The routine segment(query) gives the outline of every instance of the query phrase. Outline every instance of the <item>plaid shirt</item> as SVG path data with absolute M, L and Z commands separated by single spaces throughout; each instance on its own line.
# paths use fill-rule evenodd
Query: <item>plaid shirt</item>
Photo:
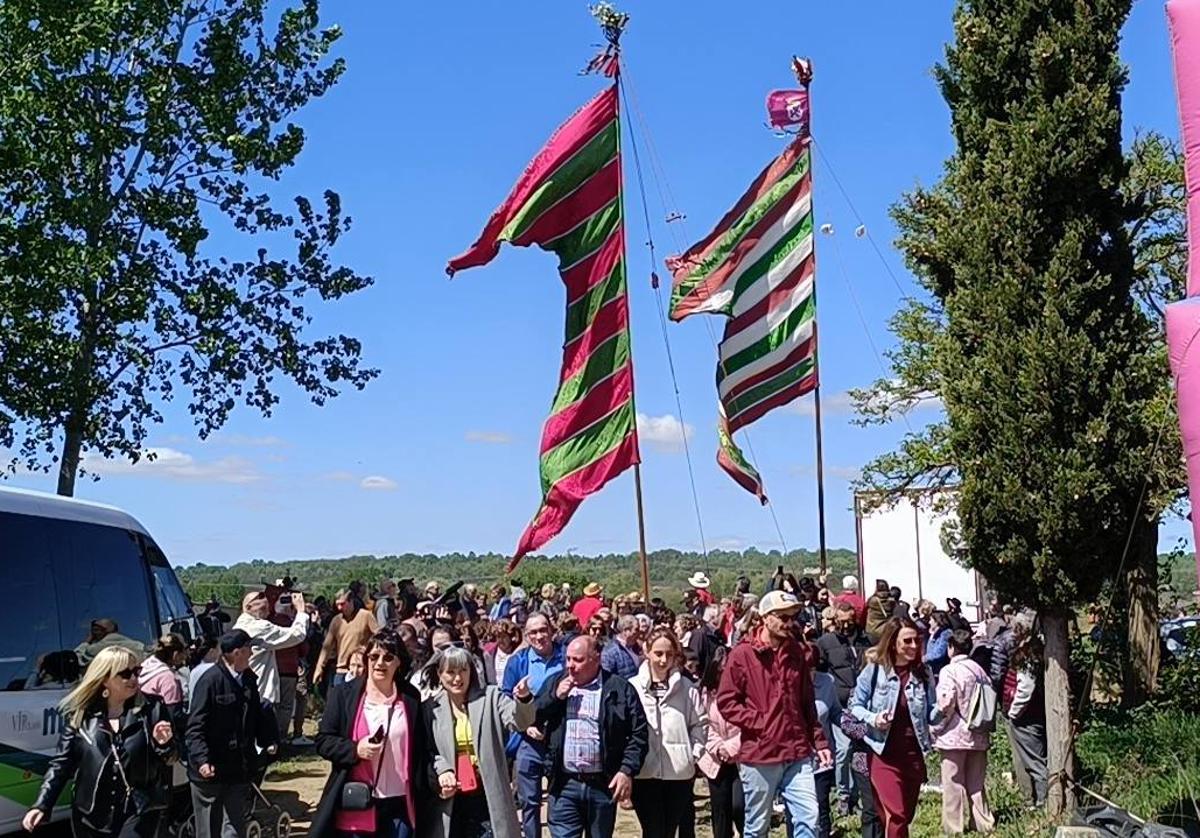
M 574 686 L 568 695 L 563 752 L 563 769 L 569 773 L 584 774 L 599 773 L 603 771 L 603 761 L 600 746 L 600 717 L 601 679 L 598 674 L 589 684 Z

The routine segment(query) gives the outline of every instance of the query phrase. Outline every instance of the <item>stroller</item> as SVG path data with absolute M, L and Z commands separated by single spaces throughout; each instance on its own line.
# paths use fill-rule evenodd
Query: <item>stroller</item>
M 267 769 L 264 765 L 254 782 L 250 784 L 250 800 L 248 804 L 245 831 L 245 838 L 291 838 L 292 819 L 289 813 L 269 800 L 260 789 Z M 172 800 L 167 812 L 166 825 L 163 834 L 168 838 L 196 838 L 196 826 L 189 785 L 185 769 L 176 764 L 174 771 Z

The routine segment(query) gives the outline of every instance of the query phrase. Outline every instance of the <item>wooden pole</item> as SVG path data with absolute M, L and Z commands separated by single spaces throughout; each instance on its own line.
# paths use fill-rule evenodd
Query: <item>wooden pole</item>
M 640 463 L 634 463 L 634 469 L 635 491 L 637 514 L 640 560 L 642 580 L 642 590 L 645 602 L 648 606 L 650 599 L 650 588 L 648 562 L 646 547 L 645 528 Z
M 823 451 L 822 422 L 820 388 L 819 384 L 814 390 L 816 444 L 818 524 L 819 528 L 819 548 L 820 570 L 822 577 L 827 573 L 827 555 L 824 486 Z M 816 325 L 814 321 L 814 343 L 816 340 Z

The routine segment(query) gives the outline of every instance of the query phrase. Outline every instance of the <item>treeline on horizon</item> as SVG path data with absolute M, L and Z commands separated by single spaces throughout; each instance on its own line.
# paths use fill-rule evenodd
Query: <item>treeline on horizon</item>
M 610 595 L 641 590 L 641 574 L 638 553 L 613 553 L 591 556 L 577 554 L 527 557 L 509 578 L 504 572 L 509 555 L 470 552 L 442 554 L 356 555 L 342 558 L 289 561 L 254 560 L 227 566 L 200 564 L 177 568 L 178 577 L 194 603 L 206 602 L 214 596 L 226 605 L 236 603 L 246 585 L 261 585 L 290 575 L 301 590 L 328 597 L 358 578 L 374 588 L 382 578 L 412 578 L 421 586 L 428 580 L 438 580 L 444 585 L 460 580 L 485 586 L 519 580 L 529 593 L 547 583 L 569 583 L 576 592 L 592 580 L 601 583 Z M 744 573 L 751 579 L 753 592 L 762 592 L 779 566 L 798 576 L 819 576 L 819 552 L 807 549 L 762 551 L 752 546 L 742 551 L 712 550 L 707 553 L 666 549 L 648 553 L 652 596 L 661 596 L 670 603 L 677 603 L 690 575 L 700 570 L 710 578 L 714 592 L 721 596 L 733 592 L 738 576 Z M 856 551 L 840 548 L 827 551 L 827 578 L 836 590 L 843 575 L 859 573 Z
M 612 553 L 590 556 L 576 554 L 526 557 L 510 579 L 503 572 L 509 556 L 498 553 L 456 553 L 442 554 L 355 555 L 341 558 L 280 561 L 255 560 L 227 566 L 200 564 L 177 568 L 178 577 L 195 604 L 215 597 L 226 605 L 236 605 L 244 589 L 291 575 L 300 589 L 313 595 L 331 596 L 352 581 L 360 579 L 374 588 L 382 578 L 415 579 L 419 586 L 432 579 L 445 585 L 460 580 L 485 586 L 518 579 L 530 593 L 546 583 L 569 583 L 576 592 L 591 580 L 601 583 L 610 595 L 641 590 L 640 566 L 637 553 Z M 677 605 L 688 577 L 700 570 L 710 578 L 713 591 L 720 596 L 733 592 L 738 575 L 745 573 L 752 581 L 752 591 L 761 594 L 779 565 L 797 576 L 819 576 L 819 552 L 808 549 L 763 551 L 753 546 L 742 551 L 714 550 L 707 553 L 667 549 L 648 553 L 652 596 L 662 596 L 669 604 Z M 1160 555 L 1160 584 L 1166 600 L 1188 599 L 1198 585 L 1194 554 L 1177 550 Z M 842 576 L 859 574 L 857 552 L 847 548 L 827 550 L 827 580 L 833 590 L 839 590 Z M 874 580 L 863 580 L 863 587 L 868 589 Z

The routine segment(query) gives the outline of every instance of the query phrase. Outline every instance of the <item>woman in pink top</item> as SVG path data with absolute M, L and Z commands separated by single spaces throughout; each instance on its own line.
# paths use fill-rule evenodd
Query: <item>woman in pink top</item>
M 418 806 L 430 795 L 428 753 L 420 717 L 420 696 L 408 681 L 411 662 L 407 648 L 395 631 L 383 628 L 370 638 L 365 651 L 366 675 L 332 688 L 316 736 L 316 751 L 331 763 L 331 771 L 309 833 L 314 838 L 345 835 L 366 838 L 409 838 L 416 833 Z M 371 802 L 367 809 L 350 809 L 343 807 L 343 792 L 348 782 L 364 782 L 371 791 Z
M 186 648 L 183 638 L 175 634 L 166 634 L 159 639 L 151 653 L 142 664 L 139 680 L 141 694 L 159 697 L 173 715 L 182 707 L 184 700 L 182 683 L 175 670 L 184 663 L 186 656 Z
M 701 680 L 701 699 L 707 710 L 708 728 L 705 752 L 698 761 L 698 767 L 707 779 L 710 793 L 711 819 L 713 838 L 733 838 L 735 825 L 739 835 L 743 835 L 744 817 L 744 794 L 736 762 L 740 747 L 740 730 L 723 718 L 716 704 L 716 695 L 728 650 L 722 646 L 715 650 Z
M 976 831 L 987 833 L 994 829 L 994 818 L 988 805 L 985 784 L 990 732 L 970 729 L 968 722 L 971 702 L 975 692 L 982 684 L 990 684 L 990 677 L 977 663 L 968 657 L 974 645 L 969 630 L 956 630 L 951 633 L 948 643 L 949 662 L 940 672 L 937 689 L 937 707 L 944 715 L 944 722 L 935 729 L 934 747 L 942 754 L 942 827 L 945 834 L 962 834 L 973 818 Z

